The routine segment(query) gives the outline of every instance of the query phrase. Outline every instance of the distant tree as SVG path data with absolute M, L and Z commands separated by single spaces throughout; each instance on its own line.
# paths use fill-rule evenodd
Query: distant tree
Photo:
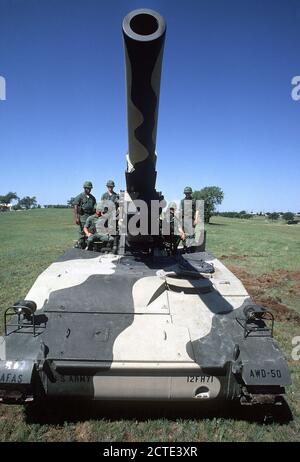
M 227 212 L 226 211 L 224 212 L 219 212 L 219 216 L 230 218 L 236 218 L 237 216 L 237 212 L 229 212 L 231 211 Z
M 67 201 L 67 205 L 70 207 L 74 207 L 74 203 L 75 199 L 76 198 L 72 197 Z
M 44 208 L 55 208 L 64 209 L 69 208 L 69 206 L 65 204 L 46 204 L 45 203 Z
M 231 218 L 235 218 L 250 219 L 255 215 L 247 213 L 245 211 L 237 212 L 231 211 L 233 212 L 228 211 L 230 212 L 218 212 L 219 215 L 224 217 Z
M 294 213 L 290 212 L 287 212 L 283 214 L 282 217 L 285 221 L 290 221 L 294 219 Z
M 21 207 L 19 208 L 24 208 L 27 210 L 33 208 L 37 206 L 37 201 L 35 196 L 32 197 L 26 196 L 25 197 L 19 200 L 18 205 Z
M 248 213 L 244 210 L 243 210 L 238 213 L 238 217 L 244 219 L 249 219 L 253 217 L 253 215 Z
M 12 200 L 17 200 L 19 199 L 16 193 L 12 192 L 10 192 L 5 195 L 1 195 L 0 198 L 0 203 L 7 205 L 11 203 Z
M 244 213 L 243 214 L 239 214 L 239 218 L 246 219 L 250 219 L 254 216 L 252 214 Z
M 278 220 L 280 215 L 278 214 L 280 213 L 274 212 L 272 214 L 271 212 L 268 216 L 268 220 L 269 219 L 273 221 Z
M 22 210 L 22 208 L 19 203 L 18 201 L 18 203 L 12 206 L 12 210 Z
M 204 215 L 205 223 L 209 223 L 211 217 L 214 213 L 217 205 L 221 204 L 224 197 L 224 194 L 220 187 L 214 186 L 203 187 L 200 191 L 194 191 L 193 198 L 197 200 L 204 200 Z

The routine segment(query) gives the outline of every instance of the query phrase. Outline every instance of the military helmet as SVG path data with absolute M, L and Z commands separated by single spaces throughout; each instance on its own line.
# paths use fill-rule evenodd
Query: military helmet
M 93 187 L 92 182 L 90 181 L 85 181 L 83 185 L 83 188 L 88 188 L 92 189 Z
M 167 207 L 170 209 L 175 209 L 176 211 L 177 207 L 177 204 L 174 202 L 170 202 L 169 206 Z
M 184 194 L 187 193 L 192 193 L 193 191 L 191 187 L 190 186 L 186 186 L 184 189 Z
M 113 180 L 108 180 L 106 184 L 107 187 L 115 187 L 115 184 Z
M 100 202 L 98 202 L 96 206 L 96 211 L 98 212 L 102 212 L 102 214 L 105 210 L 104 204 L 101 200 Z

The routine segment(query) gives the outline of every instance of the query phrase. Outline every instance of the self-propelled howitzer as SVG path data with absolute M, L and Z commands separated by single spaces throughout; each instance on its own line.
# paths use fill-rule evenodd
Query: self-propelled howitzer
M 138 246 L 132 246 L 129 238 L 129 245 L 121 245 L 117 254 L 70 249 L 39 276 L 25 298 L 6 308 L 4 321 L 5 331 L 0 340 L 0 399 L 8 404 L 49 397 L 71 397 L 104 400 L 138 400 L 189 401 L 199 405 L 204 402 L 235 400 L 243 404 L 280 404 L 290 377 L 286 361 L 273 336 L 273 315 L 252 300 L 240 280 L 210 253 L 196 251 L 187 255 L 181 251 L 168 255 L 163 247 L 156 248 L 156 252 L 137 252 Z M 163 45 L 166 27 L 161 16 L 150 10 L 137 10 L 125 17 L 123 24 L 126 60 L 129 146 L 126 177 L 127 191 L 125 200 L 132 203 L 137 198 L 148 202 L 157 199 L 155 188 L 155 149 L 160 77 Z

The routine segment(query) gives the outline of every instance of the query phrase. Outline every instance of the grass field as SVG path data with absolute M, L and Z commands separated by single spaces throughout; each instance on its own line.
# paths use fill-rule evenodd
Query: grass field
M 264 422 L 264 414 L 257 410 L 225 407 L 211 410 L 203 408 L 199 411 L 194 407 L 161 405 L 157 406 L 118 404 L 113 406 L 99 403 L 54 403 L 41 405 L 15 406 L 0 405 L 0 441 L 300 441 L 300 362 L 291 359 L 292 338 L 300 335 L 300 225 L 289 226 L 282 223 L 269 224 L 262 218 L 243 220 L 214 217 L 211 224 L 207 226 L 207 247 L 239 276 L 254 299 L 273 309 L 277 320 L 275 335 L 286 355 L 292 374 L 293 384 L 288 390 L 287 400 L 294 418 Z M 24 212 L 0 213 L 0 303 L 1 311 L 18 299 L 24 297 L 39 273 L 66 249 L 72 245 L 77 236 L 77 229 L 72 223 L 72 211 L 63 209 L 50 209 Z M 1 317 L 1 331 L 4 326 Z

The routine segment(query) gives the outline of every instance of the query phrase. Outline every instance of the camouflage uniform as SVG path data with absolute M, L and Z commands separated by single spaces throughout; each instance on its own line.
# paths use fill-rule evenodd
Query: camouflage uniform
M 97 225 L 101 226 L 105 228 L 107 226 L 108 216 L 109 215 L 105 214 L 99 217 L 96 213 L 88 218 L 85 224 L 85 226 L 92 235 L 87 238 L 87 246 L 88 250 L 92 250 L 93 249 L 93 245 L 95 241 L 99 241 L 104 243 L 111 244 L 114 242 L 114 237 L 108 233 L 104 233 L 100 234 L 97 230 Z
M 95 197 L 91 194 L 87 195 L 83 192 L 76 197 L 74 201 L 74 205 L 77 205 L 79 209 L 79 218 L 80 222 L 79 227 L 79 237 L 78 244 L 83 248 L 85 241 L 85 235 L 83 229 L 85 225 L 87 220 L 95 211 L 95 207 L 96 201 Z
M 176 252 L 178 246 L 180 241 L 179 230 L 180 224 L 178 219 L 176 215 L 170 211 L 164 216 L 162 226 L 163 231 L 168 229 L 170 230 L 170 234 L 166 235 L 164 235 L 164 239 L 166 247 L 168 253 L 172 253 Z M 173 208 L 175 211 L 176 207 L 171 205 L 170 203 L 169 209 Z
M 101 197 L 101 201 L 104 201 L 109 200 L 113 201 L 116 207 L 118 206 L 119 200 L 119 196 L 117 193 L 113 192 L 111 195 L 107 192 L 104 192 Z
M 180 206 L 180 210 L 182 219 L 182 227 L 186 235 L 186 239 L 183 242 L 184 247 L 188 249 L 195 245 L 195 227 L 194 222 L 196 214 L 196 199 L 187 199 L 185 198 L 181 200 Z M 184 209 L 184 201 L 191 201 L 191 206 L 186 205 L 187 210 Z M 184 189 L 184 193 L 188 192 L 192 194 L 192 188 L 187 187 Z
M 119 204 L 119 195 L 113 191 L 112 192 L 110 195 L 108 191 L 104 193 L 103 193 L 101 197 L 101 201 L 112 201 L 115 205 L 116 209 L 118 208 Z M 106 184 L 106 186 L 112 188 L 112 190 L 115 186 L 115 184 L 113 180 L 108 180 Z

